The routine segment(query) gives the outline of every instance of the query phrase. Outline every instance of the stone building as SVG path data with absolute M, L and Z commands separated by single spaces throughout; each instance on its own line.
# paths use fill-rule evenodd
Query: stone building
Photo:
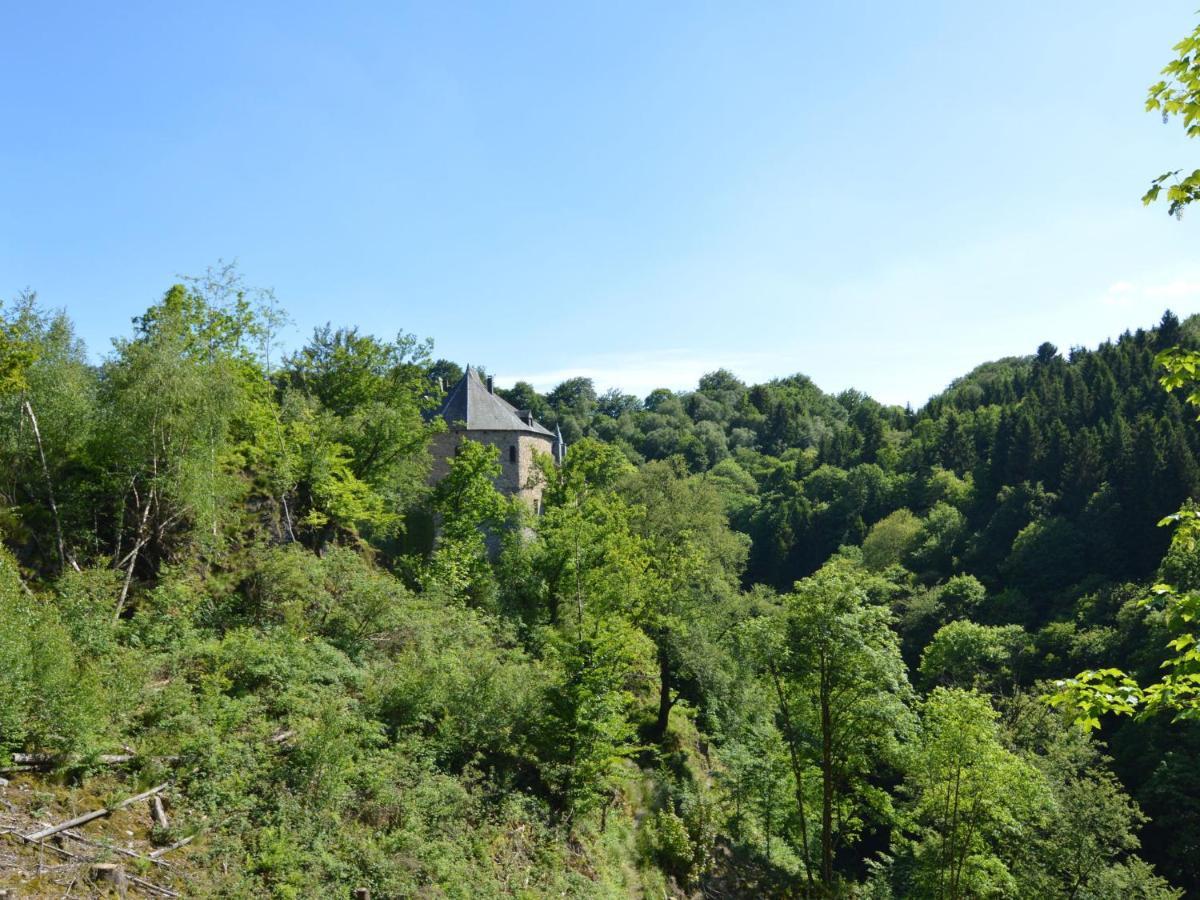
M 434 437 L 431 448 L 433 457 L 432 480 L 437 481 L 448 472 L 450 459 L 461 441 L 468 439 L 499 448 L 501 471 L 495 482 L 497 489 L 506 495 L 522 497 L 536 512 L 541 510 L 542 485 L 535 476 L 534 453 L 549 454 L 561 465 L 566 449 L 558 428 L 554 434 L 537 422 L 529 410 L 518 410 L 494 392 L 493 378 L 488 375 L 486 384 L 474 369 L 468 367 L 463 377 L 450 390 L 437 414 L 446 421 L 449 430 Z

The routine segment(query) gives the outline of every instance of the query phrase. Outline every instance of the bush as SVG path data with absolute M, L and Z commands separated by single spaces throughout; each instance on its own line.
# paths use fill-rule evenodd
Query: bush
M 54 606 L 28 592 L 21 581 L 15 560 L 0 548 L 0 698 L 0 753 L 21 750 L 78 756 L 102 751 L 103 740 L 116 711 L 110 708 L 97 659 L 81 651 Z

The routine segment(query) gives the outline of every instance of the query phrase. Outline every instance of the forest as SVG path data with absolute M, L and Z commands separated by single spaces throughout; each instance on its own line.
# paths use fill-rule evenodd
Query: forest
M 573 897 L 1164 898 L 1200 894 L 1200 783 L 1192 593 L 1200 589 L 1200 547 L 1192 498 L 1200 485 L 1200 429 L 1193 406 L 1200 319 L 1173 316 L 1090 349 L 1031 344 L 1031 354 L 982 364 L 917 410 L 882 405 L 855 390 L 830 395 L 799 373 L 753 386 L 718 368 L 690 391 L 628 396 L 573 378 L 543 395 L 524 382 L 499 392 L 568 440 L 564 465 L 542 458 L 543 514 L 496 492 L 497 453 L 467 442 L 442 480 L 429 484 L 430 440 L 446 423 L 431 415 L 466 364 L 436 358 L 430 341 L 325 325 L 298 350 L 278 353 L 282 308 L 227 266 L 171 287 L 94 361 L 67 317 L 27 293 L 0 307 L 0 820 L 0 883 L 30 896 L 62 896 L 62 873 L 24 833 L 100 806 L 129 831 L 90 832 L 88 858 L 118 858 L 153 896 L 274 897 Z M 120 801 L 163 787 L 167 815 L 152 826 Z M 85 855 L 68 830 L 57 855 Z

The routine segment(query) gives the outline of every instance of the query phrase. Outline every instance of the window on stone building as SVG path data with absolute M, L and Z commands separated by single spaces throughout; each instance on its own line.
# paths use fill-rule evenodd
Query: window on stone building
M 517 462 L 517 448 L 515 445 L 511 445 L 509 451 L 509 461 L 513 463 Z

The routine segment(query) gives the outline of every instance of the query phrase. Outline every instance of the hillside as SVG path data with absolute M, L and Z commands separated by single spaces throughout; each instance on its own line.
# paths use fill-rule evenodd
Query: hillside
M 1200 894 L 1200 782 L 1193 763 L 1200 733 L 1193 722 L 1111 717 L 1089 734 L 1042 700 L 1053 679 L 1112 664 L 1152 681 L 1170 636 L 1162 611 L 1139 603 L 1156 580 L 1200 589 L 1200 549 L 1157 525 L 1200 489 L 1200 426 L 1180 398 L 1159 385 L 1158 350 L 1200 346 L 1200 322 L 1165 315 L 1158 328 L 1064 355 L 1051 345 L 975 368 L 917 411 L 884 406 L 853 390 L 831 396 L 799 374 L 752 386 L 718 369 L 688 392 L 631 397 L 573 378 L 544 396 L 520 382 L 502 395 L 567 438 L 565 465 L 542 461 L 545 513 L 538 518 L 491 487 L 498 461 L 484 445 L 466 444 L 435 488 L 426 483 L 439 389 L 462 372 L 412 336 L 385 342 L 352 329 L 320 328 L 303 348 L 272 364 L 273 321 L 239 282 L 174 285 L 95 366 L 66 318 L 25 297 L 0 309 L 0 767 L 8 767 L 0 793 L 0 885 L 30 896 L 87 895 L 91 863 L 115 861 L 144 883 L 195 897 L 453 896 L 1169 897 Z M 170 824 L 152 825 L 150 801 L 138 801 L 43 847 L 21 836 L 160 786 Z

